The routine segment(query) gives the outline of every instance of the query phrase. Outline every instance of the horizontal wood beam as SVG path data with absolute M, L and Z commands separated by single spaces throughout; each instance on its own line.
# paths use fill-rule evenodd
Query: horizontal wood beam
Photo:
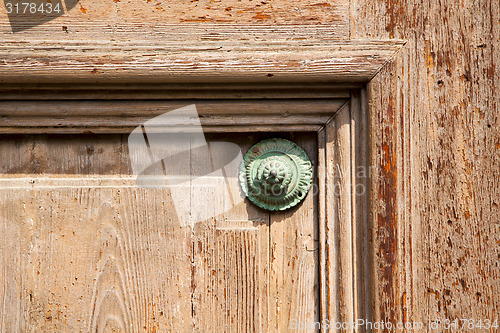
M 273 116 L 287 117 L 291 115 L 307 115 L 311 116 L 326 115 L 332 115 L 346 102 L 348 98 L 338 98 L 334 99 L 238 99 L 214 100 L 196 99 L 174 100 L 134 100 L 102 101 L 98 100 L 86 101 L 0 101 L 0 120 L 6 120 L 12 117 L 67 117 L 86 116 L 91 118 L 117 116 L 122 118 L 139 116 L 151 118 L 179 108 L 194 104 L 200 117 L 206 118 L 216 116 Z
M 350 98 L 350 88 L 358 88 L 360 85 L 346 84 L 341 85 L 305 83 L 292 84 L 288 83 L 278 84 L 269 83 L 253 84 L 216 84 L 212 83 L 208 84 L 82 84 L 72 85 L 53 83 L 49 84 L 0 84 L 0 101 L 37 100 L 126 100 L 132 99 L 137 100 L 182 100 L 189 99 L 204 100 L 239 99 L 296 99 L 313 98 L 317 99 Z
M 178 118 L 170 117 L 162 122 L 155 122 L 154 128 L 147 129 L 162 132 L 186 132 L 199 131 L 197 124 L 201 123 L 205 132 L 279 131 L 317 131 L 349 100 L 345 98 L 336 99 L 299 99 L 219 100 L 183 100 L 109 101 L 0 101 L 0 133 L 115 133 L 127 133 L 156 117 L 186 106 L 195 104 L 198 114 L 195 118 Z
M 94 36 L 83 36 L 73 39 L 21 39 L 8 36 L 0 40 L 0 84 L 37 83 L 225 83 L 234 82 L 257 83 L 302 82 L 368 82 L 404 43 L 400 41 L 336 40 L 331 38 L 331 30 L 318 28 L 299 32 L 302 26 L 287 28 L 279 27 L 272 29 L 267 26 L 249 28 L 233 26 L 217 27 L 203 32 L 204 38 L 190 26 L 183 26 L 184 30 L 177 28 L 175 34 L 166 33 L 155 39 L 140 39 L 137 32 L 117 34 L 96 32 Z
M 40 134 L 127 134 L 132 132 L 136 127 L 129 126 L 129 127 L 122 126 L 118 127 L 98 126 L 89 126 L 81 127 L 77 126 L 71 127 L 40 127 L 16 126 L 14 127 L 0 127 L 0 134 L 20 134 L 27 135 L 31 134 L 35 135 Z M 321 125 L 287 125 L 273 124 L 271 125 L 236 125 L 214 126 L 203 126 L 203 133 L 241 133 L 264 132 L 317 132 L 324 127 Z M 170 128 L 171 132 L 166 128 L 151 129 L 150 133 L 194 133 L 199 132 L 199 127 L 184 127 L 182 128 Z

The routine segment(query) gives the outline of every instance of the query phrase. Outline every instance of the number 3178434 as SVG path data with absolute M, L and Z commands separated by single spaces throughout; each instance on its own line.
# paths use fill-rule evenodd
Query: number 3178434
M 46 3 L 22 2 L 16 3 L 6 2 L 5 5 L 7 14 L 35 14 L 44 13 L 48 14 L 53 13 L 60 13 L 62 10 L 59 2 L 54 5 L 48 2 Z

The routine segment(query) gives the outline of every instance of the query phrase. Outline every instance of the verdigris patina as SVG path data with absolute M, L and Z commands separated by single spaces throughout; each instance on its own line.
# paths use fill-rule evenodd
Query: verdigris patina
M 251 147 L 245 155 L 241 165 L 239 178 L 241 187 L 251 202 L 264 209 L 272 211 L 285 210 L 296 205 L 305 198 L 311 186 L 312 178 L 312 165 L 305 151 L 296 144 L 288 140 L 279 138 L 272 138 L 260 142 Z

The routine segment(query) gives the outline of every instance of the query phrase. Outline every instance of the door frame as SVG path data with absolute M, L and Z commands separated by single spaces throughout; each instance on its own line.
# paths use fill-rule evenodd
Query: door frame
M 166 46 L 160 39 L 155 45 L 141 43 L 136 36 L 119 36 L 118 40 L 104 47 L 98 42 L 83 40 L 68 45 L 67 41 L 36 41 L 13 42 L 0 49 L 0 55 L 5 61 L 0 64 L 0 120 L 0 134 L 17 133 L 128 133 L 146 119 L 170 109 L 193 102 L 204 107 L 201 117 L 203 128 L 209 132 L 274 131 L 313 131 L 318 133 L 318 185 L 320 273 L 320 321 L 351 323 L 360 318 L 370 320 L 378 306 L 374 290 L 386 276 L 376 272 L 373 262 L 374 249 L 371 245 L 377 226 L 370 215 L 379 195 L 370 191 L 374 180 L 369 167 L 390 168 L 386 161 L 374 161 L 370 150 L 374 120 L 370 113 L 370 104 L 382 95 L 369 86 L 369 82 L 385 67 L 405 43 L 398 40 L 334 40 L 329 37 L 330 28 L 322 26 L 307 30 L 306 39 L 301 26 L 289 27 L 276 26 L 272 32 L 268 27 L 204 25 L 204 39 L 191 33 L 196 25 L 184 25 L 183 41 L 169 34 Z M 110 36 L 104 33 L 95 40 L 108 40 Z M 70 103 L 72 108 L 60 108 L 60 102 Z M 393 190 L 397 184 L 388 184 L 384 190 Z M 95 109 L 105 109 L 106 113 L 94 114 Z M 129 41 L 125 46 L 118 43 L 121 38 Z M 364 194 L 355 193 L 357 188 L 365 188 Z M 147 110 L 138 115 L 137 107 Z M 132 99 L 135 107 L 126 108 Z M 222 109 L 227 110 L 221 114 L 213 111 Z M 255 39 L 248 40 L 249 31 Z M 253 112 L 242 116 L 243 110 Z M 223 40 L 212 37 L 225 35 Z M 305 116 L 300 108 L 308 110 Z

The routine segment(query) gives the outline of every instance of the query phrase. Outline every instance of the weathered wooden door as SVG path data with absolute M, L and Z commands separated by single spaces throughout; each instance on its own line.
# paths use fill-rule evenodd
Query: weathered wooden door
M 256 115 L 264 104 L 274 117 L 259 119 L 257 132 L 288 126 L 318 132 L 317 179 L 318 254 L 307 244 L 303 256 L 319 256 L 319 317 L 343 324 L 365 318 L 375 323 L 422 323 L 402 331 L 436 331 L 447 327 L 442 324 L 465 319 L 477 329 L 492 330 L 500 309 L 500 217 L 499 42 L 500 1 L 406 0 L 195 1 L 71 0 L 0 0 L 0 299 L 0 331 L 157 330 L 203 327 L 212 319 L 212 325 L 242 325 L 238 317 L 257 331 L 260 319 L 275 330 L 298 309 L 297 296 L 306 294 L 290 271 L 297 275 L 301 242 L 261 247 L 265 236 L 309 242 L 308 233 L 300 234 L 298 216 L 306 213 L 307 201 L 280 222 L 277 214 L 270 214 L 268 223 L 247 221 L 266 217 L 249 205 L 186 229 L 174 214 L 168 190 L 133 188 L 125 137 L 119 135 L 186 98 L 204 104 L 208 114 L 220 105 L 235 114 Z M 358 97 L 366 107 L 330 119 L 338 108 L 328 106 L 334 84 L 363 91 Z M 226 277 L 227 286 L 210 287 L 222 276 L 221 267 L 234 273 Z M 255 259 L 254 276 L 240 264 Z M 351 192 L 358 184 L 367 189 L 365 197 Z M 212 117 L 212 126 L 232 127 Z M 248 222 L 236 230 L 232 220 Z M 236 250 L 263 251 L 250 256 Z M 241 294 L 240 290 L 257 290 L 257 294 Z M 304 111 L 315 114 L 305 120 Z M 257 278 L 269 285 L 254 284 Z M 41 134 L 66 133 L 58 137 Z M 13 137 L 9 134 L 34 135 Z
M 58 331 L 127 332 L 221 332 L 225 331 L 258 332 L 286 331 L 292 319 L 298 322 L 314 322 L 319 320 L 319 285 L 317 200 L 314 186 L 301 205 L 284 212 L 271 213 L 258 208 L 247 200 L 240 202 L 230 210 L 193 224 L 189 222 L 191 212 L 176 210 L 169 188 L 138 187 L 131 170 L 126 135 L 22 135 L 4 136 L 0 144 L 0 194 L 1 271 L 2 327 L 3 332 L 27 331 L 38 332 Z M 317 133 L 271 133 L 207 134 L 207 142 L 225 141 L 237 144 L 244 154 L 252 144 L 271 136 L 285 137 L 295 142 L 307 152 L 316 173 L 317 159 Z M 224 198 L 216 196 L 217 181 L 209 186 L 192 186 L 189 206 L 196 207 L 205 197 L 203 210 L 216 212 Z M 227 174 L 219 186 L 237 187 L 238 174 Z M 191 164 L 191 173 L 204 166 Z

